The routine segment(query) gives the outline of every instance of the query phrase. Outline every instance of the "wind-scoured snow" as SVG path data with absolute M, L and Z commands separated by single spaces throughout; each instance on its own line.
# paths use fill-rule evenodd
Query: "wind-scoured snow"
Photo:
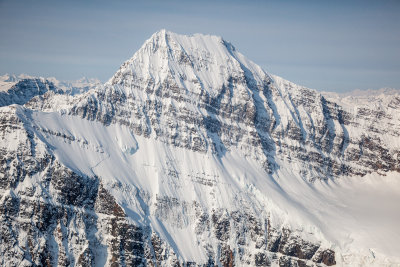
M 223 208 L 233 211 L 240 207 L 253 209 L 258 213 L 270 212 L 273 219 L 294 229 L 300 229 L 307 238 L 326 242 L 342 253 L 342 258 L 338 258 L 338 264 L 378 265 L 398 261 L 399 241 L 400 235 L 397 223 L 400 219 L 400 198 L 398 173 L 388 173 L 385 177 L 375 173 L 364 177 L 340 177 L 334 180 L 316 182 L 311 184 L 300 177 L 288 162 L 279 162 L 280 171 L 273 175 L 267 175 L 257 162 L 242 157 L 233 151 L 220 158 L 210 153 L 202 154 L 178 148 L 170 147 L 160 142 L 134 135 L 128 128 L 118 125 L 105 126 L 101 123 L 85 120 L 77 117 L 53 113 L 33 112 L 31 116 L 33 124 L 42 129 L 39 133 L 47 144 L 54 149 L 54 155 L 67 167 L 90 176 L 99 176 L 125 210 L 130 219 L 139 224 L 148 224 L 175 248 L 183 259 L 201 262 L 208 258 L 196 244 L 200 241 L 196 237 L 190 216 L 191 212 L 183 210 L 175 214 L 169 214 L 170 218 L 162 222 L 155 214 L 155 207 L 144 205 L 139 194 L 145 192 L 155 199 L 145 200 L 151 203 L 156 203 L 156 195 L 170 195 L 189 203 L 195 201 L 207 209 Z M 195 179 L 203 179 L 216 186 L 211 187 L 198 183 Z M 66 136 L 56 136 L 45 132 L 62 133 Z M 67 136 L 73 136 L 75 140 L 70 140 Z M 168 175 L 173 171 L 177 176 Z
M 225 216 L 250 214 L 254 220 L 269 224 L 265 228 L 273 234 L 272 228 L 288 229 L 296 236 L 320 248 L 334 251 L 336 264 L 340 266 L 396 266 L 400 264 L 400 233 L 398 225 L 400 217 L 400 180 L 398 161 L 400 145 L 398 130 L 400 126 L 400 97 L 397 91 L 384 91 L 366 96 L 355 94 L 343 96 L 332 93 L 319 93 L 268 73 L 242 55 L 228 42 L 217 36 L 198 34 L 187 36 L 161 30 L 153 35 L 116 73 L 104 86 L 97 81 L 84 79 L 76 83 L 52 81 L 65 94 L 49 94 L 44 97 L 35 97 L 23 106 L 8 106 L 0 109 L 5 114 L 16 114 L 25 129 L 42 143 L 51 155 L 65 167 L 85 177 L 96 177 L 121 207 L 132 224 L 153 231 L 165 242 L 181 262 L 205 263 L 210 259 L 209 251 L 221 251 L 221 240 L 237 254 L 243 247 L 248 250 L 243 257 L 252 257 L 260 252 L 265 240 L 248 238 L 239 246 L 239 237 L 251 231 L 246 227 L 236 236 L 232 219 L 224 231 L 232 234 L 216 238 L 215 229 L 207 229 L 207 220 L 224 220 Z M 8 140 L 3 140 L 0 144 L 5 151 L 17 151 L 21 142 L 16 135 L 10 134 Z M 19 185 L 14 191 L 23 190 L 28 183 L 40 178 L 36 177 Z M 110 255 L 96 261 L 100 265 L 110 262 Z M 3 88 L 14 81 L 2 77 Z M 172 255 L 163 249 L 166 258 Z
M 202 89 L 214 96 L 217 94 L 216 89 L 221 88 L 231 76 L 239 75 L 243 73 L 242 65 L 248 69 L 252 74 L 256 74 L 255 79 L 259 84 L 266 75 L 259 66 L 248 60 L 241 54 L 228 42 L 217 36 L 197 34 L 191 36 L 181 35 L 171 32 L 165 30 L 161 30 L 153 35 L 140 49 L 132 58 L 124 63 L 121 68 L 108 82 L 108 84 L 117 84 L 123 82 L 121 78 L 127 75 L 144 79 L 150 79 L 155 83 L 162 82 L 172 73 L 176 83 L 181 85 L 191 93 L 199 93 Z

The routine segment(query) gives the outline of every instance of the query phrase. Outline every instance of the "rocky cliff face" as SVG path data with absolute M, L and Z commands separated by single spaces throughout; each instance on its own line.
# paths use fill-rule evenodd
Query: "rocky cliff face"
M 0 106 L 7 106 L 13 104 L 17 104 L 22 105 L 24 104 L 34 97 L 38 95 L 42 95 L 50 91 L 58 93 L 62 92 L 61 90 L 56 88 L 52 82 L 46 79 L 40 78 L 26 78 L 15 80 L 16 78 L 12 79 L 8 79 L 9 82 L 1 82 L 6 85 L 4 89 L 0 91 Z M 11 85 L 8 89 L 7 84 Z
M 117 123 L 129 126 L 135 134 L 157 139 L 168 144 L 204 153 L 209 150 L 221 156 L 233 147 L 238 148 L 244 155 L 256 158 L 264 167 L 267 172 L 272 173 L 279 167 L 275 161 L 279 159 L 302 165 L 303 177 L 309 180 L 324 179 L 341 175 L 363 175 L 376 171 L 399 171 L 399 148 L 390 146 L 380 139 L 385 138 L 398 138 L 400 133 L 398 123 L 399 95 L 386 98 L 377 111 L 374 103 L 360 106 L 355 109 L 341 106 L 335 99 L 329 99 L 314 90 L 302 87 L 266 73 L 253 63 L 248 61 L 230 44 L 218 37 L 179 37 L 174 34 L 161 31 L 153 36 L 131 59 L 124 63 L 107 84 L 105 89 L 92 92 L 80 98 L 68 112 L 83 118 L 100 121 L 106 125 Z M 383 131 L 378 128 L 388 129 Z
M 1 131 L 0 135 L 1 245 L 1 264 L 5 266 L 312 266 L 335 265 L 338 261 L 336 246 L 320 229 L 296 211 L 302 208 L 285 190 L 285 181 L 311 186 L 316 182 L 377 172 L 382 174 L 400 171 L 399 129 L 400 125 L 400 98 L 398 94 L 352 105 L 336 96 L 324 95 L 269 74 L 243 56 L 229 43 L 218 37 L 201 35 L 187 36 L 161 31 L 152 36 L 134 56 L 124 64 L 104 86 L 95 86 L 81 92 L 59 94 L 50 83 L 35 97 L 25 97 L 23 102 L 3 100 L 7 106 L 0 108 Z M 22 91 L 25 96 L 33 94 L 29 88 Z
M 2 195 L 0 212 L 2 221 L 1 236 L 2 265 L 9 266 L 134 266 L 146 265 L 155 266 L 203 265 L 212 266 L 216 265 L 231 266 L 244 264 L 259 266 L 267 266 L 274 262 L 278 262 L 284 266 L 300 264 L 305 266 L 317 263 L 335 264 L 334 251 L 320 246 L 319 242 L 313 243 L 304 240 L 290 229 L 272 227 L 269 218 L 263 219 L 253 212 L 240 209 L 231 212 L 221 208 L 208 211 L 197 202 L 181 202 L 178 198 L 157 195 L 155 202 L 145 201 L 145 205 L 161 220 L 180 226 L 186 216 L 192 216 L 192 223 L 199 238 L 206 237 L 213 243 L 202 240 L 208 259 L 202 262 L 192 262 L 178 259 L 171 245 L 148 226 L 132 223 L 121 206 L 117 204 L 114 196 L 106 190 L 98 176 L 88 176 L 74 171 L 60 163 L 49 150 L 49 146 L 43 138 L 42 134 L 54 135 L 68 142 L 76 142 L 75 137 L 64 136 L 60 133 L 47 131 L 32 123 L 31 111 L 13 105 L 1 110 L 2 140 L 14 140 L 13 145 L 1 148 L 1 178 L 0 183 Z M 212 188 L 213 183 L 205 179 L 198 182 Z M 236 247 L 229 244 L 233 239 Z

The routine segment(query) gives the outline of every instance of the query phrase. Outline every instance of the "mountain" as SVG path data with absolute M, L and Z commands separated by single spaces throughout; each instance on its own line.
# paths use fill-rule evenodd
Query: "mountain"
M 400 233 L 398 229 L 400 192 L 400 97 L 398 93 L 370 96 L 368 101 L 358 96 L 347 98 L 302 87 L 266 72 L 238 52 L 233 45 L 219 37 L 199 34 L 187 36 L 161 30 L 153 35 L 104 85 L 89 86 L 88 90 L 38 94 L 22 105 L 13 101 L 0 109 L 0 166 L 1 218 L 0 238 L 1 265 L 10 266 L 299 266 L 389 266 L 400 264 Z
M 35 96 L 44 94 L 48 92 L 57 92 L 56 88 L 52 82 L 46 79 L 42 78 L 38 78 L 27 76 L 22 76 L 18 77 L 14 75 L 5 75 L 0 77 L 0 106 L 7 106 L 12 104 L 16 104 L 23 105 Z
M 64 93 L 67 94 L 71 95 L 80 94 L 90 90 L 98 87 L 102 87 L 103 85 L 101 81 L 95 78 L 91 78 L 83 77 L 77 80 L 65 81 L 58 81 L 57 79 L 53 78 L 49 78 L 49 80 L 53 82 L 58 88 L 61 88 Z
M 0 106 L 7 106 L 13 104 L 17 104 L 22 105 L 26 103 L 34 97 L 43 95 L 47 93 L 52 94 L 64 94 L 73 95 L 85 92 L 95 88 L 103 86 L 98 79 L 92 79 L 84 77 L 75 81 L 59 81 L 51 76 L 51 78 L 35 77 L 23 74 L 18 76 L 6 74 L 7 75 L 0 76 Z

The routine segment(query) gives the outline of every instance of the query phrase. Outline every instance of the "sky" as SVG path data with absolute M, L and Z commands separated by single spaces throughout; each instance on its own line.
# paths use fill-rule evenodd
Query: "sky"
M 0 0 L 0 73 L 25 74 L 46 77 L 55 77 L 60 80 L 74 80 L 85 76 L 107 81 L 125 60 L 129 59 L 154 32 L 163 29 L 183 34 L 201 33 L 218 35 L 230 42 L 243 54 L 269 72 L 301 85 L 323 91 L 347 92 L 356 89 L 378 89 L 383 87 L 400 88 L 400 0 L 358 1 L 305 1 L 217 0 L 187 1 L 180 0 L 114 1 L 84 1 Z

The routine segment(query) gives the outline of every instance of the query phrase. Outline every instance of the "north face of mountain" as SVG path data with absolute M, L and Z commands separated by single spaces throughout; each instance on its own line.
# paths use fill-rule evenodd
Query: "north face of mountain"
M 163 30 L 156 33 L 126 62 L 104 86 L 94 81 L 81 80 L 82 89 L 67 90 L 69 85 L 52 80 L 55 90 L 26 97 L 21 106 L 12 101 L 0 109 L 0 218 L 2 222 L 0 232 L 0 265 L 19 266 L 272 266 L 390 265 L 399 263 L 398 221 L 400 194 L 399 190 L 400 142 L 400 97 L 397 93 L 372 96 L 367 100 L 358 96 L 345 97 L 320 93 L 267 73 L 236 50 L 233 45 L 219 37 L 199 34 L 185 36 Z
M 0 92 L 0 106 L 7 106 L 13 104 L 17 104 L 22 105 L 24 104 L 34 97 L 38 95 L 42 95 L 46 93 L 51 91 L 55 92 L 59 92 L 52 82 L 46 79 L 40 78 L 28 78 L 20 79 L 16 82 L 16 77 L 11 77 L 5 81 L 1 81 L 2 89 Z
M 202 35 L 184 36 L 165 31 L 160 31 L 152 36 L 130 60 L 126 61 L 108 83 L 106 89 L 95 92 L 81 101 L 71 109 L 70 113 L 90 119 L 97 119 L 107 125 L 111 123 L 122 123 L 131 127 L 136 134 L 155 138 L 169 144 L 205 153 L 210 150 L 221 156 L 232 148 L 238 148 L 244 156 L 256 158 L 264 167 L 267 172 L 272 173 L 279 167 L 278 159 L 289 163 L 302 165 L 301 169 L 303 177 L 308 180 L 323 179 L 340 175 L 363 175 L 377 171 L 399 171 L 399 146 L 392 146 L 384 141 L 398 138 L 399 129 L 398 102 L 399 94 L 392 99 L 386 98 L 376 111 L 373 102 L 355 109 L 330 100 L 313 90 L 299 86 L 267 73 L 244 57 L 230 44 L 219 37 Z M 384 123 L 383 131 L 379 130 Z
M 50 78 L 34 77 L 26 75 L 18 75 L 20 76 L 5 74 L 7 75 L 0 76 L 0 106 L 6 106 L 14 104 L 22 105 L 28 102 L 36 96 L 47 97 L 43 95 L 48 94 L 52 95 L 57 94 L 62 94 L 71 95 L 81 94 L 95 88 L 99 88 L 104 87 L 98 79 L 89 79 L 84 77 L 75 81 L 59 81 L 54 78 Z

